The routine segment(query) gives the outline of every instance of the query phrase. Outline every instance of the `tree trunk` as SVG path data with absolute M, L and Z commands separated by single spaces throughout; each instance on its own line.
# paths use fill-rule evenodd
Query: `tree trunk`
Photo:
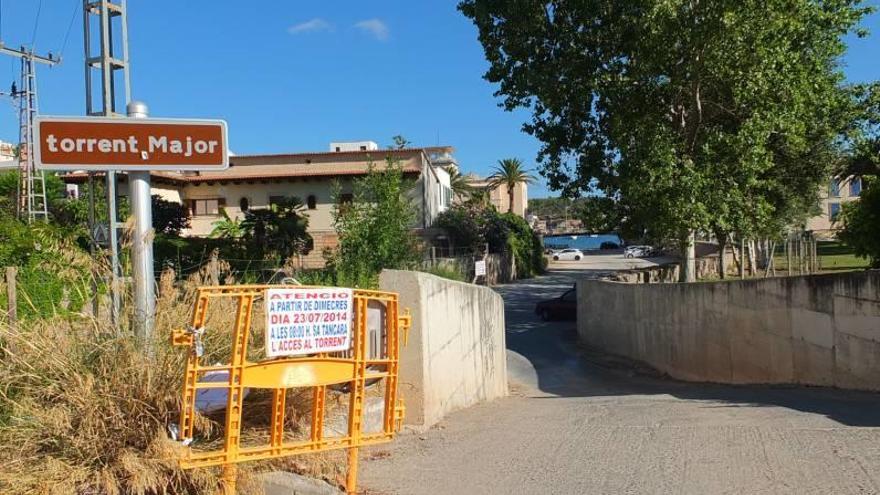
M 691 230 L 682 242 L 681 244 L 682 250 L 682 259 L 679 277 L 680 282 L 696 282 L 695 265 L 695 233 Z
M 726 235 L 722 236 L 716 236 L 719 244 L 719 261 L 718 272 L 719 278 L 723 280 L 726 278 L 726 255 L 727 239 Z
M 513 185 L 509 184 L 507 185 L 509 202 L 508 209 L 508 213 L 513 213 L 514 205 L 514 190 L 515 184 Z
M 770 243 L 767 249 L 768 254 L 767 259 L 767 264 L 765 268 L 765 273 L 764 277 L 766 278 L 770 276 L 771 270 L 773 270 L 774 260 L 772 254 L 775 249 L 775 241 L 774 243 Z M 771 241 L 766 241 L 769 242 Z
M 754 241 L 749 240 L 746 247 L 747 249 L 748 265 L 749 275 L 754 277 L 755 273 L 755 264 Z

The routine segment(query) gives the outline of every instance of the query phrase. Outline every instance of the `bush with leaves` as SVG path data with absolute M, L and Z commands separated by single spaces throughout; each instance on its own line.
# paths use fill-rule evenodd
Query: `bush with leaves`
M 853 248 L 856 255 L 870 259 L 873 268 L 880 268 L 880 181 L 876 177 L 868 178 L 863 178 L 864 187 L 858 201 L 844 203 L 840 218 L 845 226 L 839 235 L 840 240 Z
M 313 243 L 312 237 L 308 232 L 308 217 L 305 213 L 305 207 L 301 200 L 295 197 L 289 197 L 269 206 L 269 208 L 251 209 L 245 213 L 245 218 L 241 225 L 244 232 L 244 238 L 247 249 L 258 259 L 273 259 L 280 263 L 284 263 L 289 258 L 294 255 L 306 254 L 311 251 Z
M 152 195 L 152 213 L 153 227 L 156 233 L 168 235 L 179 235 L 183 229 L 189 228 L 190 224 L 190 213 L 188 208 L 181 203 L 167 200 L 158 195 Z
M 78 311 L 82 308 L 89 296 L 94 262 L 76 243 L 70 231 L 44 222 L 28 225 L 5 214 L 0 216 L 0 267 L 14 266 L 18 268 L 17 285 L 17 311 L 20 318 L 60 315 Z M 0 296 L 0 306 L 7 308 L 6 294 L 4 290 Z
M 435 226 L 444 230 L 456 247 L 470 248 L 479 253 L 487 244 L 490 253 L 511 253 L 516 258 L 517 277 L 524 278 L 543 272 L 544 268 L 543 246 L 539 238 L 524 219 L 512 213 L 501 214 L 493 206 L 484 206 L 474 202 L 453 206 L 441 214 L 435 222 Z
M 353 182 L 353 201 L 342 203 L 340 185 L 335 186 L 333 218 L 340 244 L 328 260 L 337 277 L 337 282 L 342 286 L 375 287 L 378 282 L 378 275 L 382 269 L 401 269 L 412 268 L 420 258 L 419 240 L 411 229 L 416 217 L 416 210 L 407 195 L 413 184 L 405 179 L 400 163 L 389 158 L 384 166 L 376 166 L 370 163 L 368 175 Z

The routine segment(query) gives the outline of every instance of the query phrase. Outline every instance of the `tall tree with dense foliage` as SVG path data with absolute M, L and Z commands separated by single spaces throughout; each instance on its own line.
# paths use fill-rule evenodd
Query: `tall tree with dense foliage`
M 850 123 L 850 97 L 838 62 L 846 47 L 841 37 L 858 29 L 859 20 L 870 11 L 857 0 L 586 0 L 463 0 L 458 8 L 476 24 L 490 67 L 485 78 L 498 84 L 505 109 L 529 108 L 533 117 L 523 128 L 543 143 L 538 159 L 551 187 L 569 195 L 599 190 L 627 210 L 629 219 L 647 225 L 653 238 L 676 238 L 686 255 L 681 279 L 693 281 L 693 242 L 695 231 L 735 232 L 746 237 L 789 222 L 792 215 L 813 202 L 839 150 L 838 139 Z
M 371 287 L 376 285 L 378 274 L 385 268 L 397 269 L 413 267 L 420 257 L 419 241 L 412 229 L 418 212 L 407 195 L 413 184 L 404 177 L 401 163 L 389 157 L 383 167 L 370 164 L 369 174 L 353 182 L 353 200 L 349 203 L 343 202 L 338 187 L 334 194 L 334 222 L 339 241 L 337 248 L 329 260 L 340 285 Z
M 525 170 L 521 160 L 514 158 L 500 159 L 489 178 L 490 184 L 494 187 L 505 185 L 508 196 L 508 213 L 513 213 L 515 191 L 516 187 L 521 184 L 531 183 L 535 181 L 535 177 Z

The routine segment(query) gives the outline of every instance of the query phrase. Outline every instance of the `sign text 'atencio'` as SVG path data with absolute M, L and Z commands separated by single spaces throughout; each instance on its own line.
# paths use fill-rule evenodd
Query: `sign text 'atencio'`
M 191 120 L 79 117 L 55 117 L 41 116 L 35 120 L 35 163 L 38 168 L 54 170 L 221 170 L 228 167 L 227 136 L 226 122 L 219 120 Z

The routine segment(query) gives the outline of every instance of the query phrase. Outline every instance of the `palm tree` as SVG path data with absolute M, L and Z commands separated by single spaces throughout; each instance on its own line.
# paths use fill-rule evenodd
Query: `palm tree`
M 481 207 L 489 207 L 491 203 L 490 187 L 471 187 L 469 195 L 468 203 L 474 205 Z
M 513 213 L 514 197 L 514 190 L 517 185 L 523 183 L 533 183 L 537 179 L 523 168 L 522 162 L 516 158 L 507 158 L 499 161 L 492 174 L 489 178 L 491 187 L 496 187 L 502 184 L 506 186 L 509 200 L 508 213 Z
M 450 167 L 448 170 L 450 177 L 450 187 L 452 190 L 453 198 L 459 199 L 468 197 L 473 189 L 469 182 L 467 177 L 461 174 L 457 169 Z
M 223 219 L 216 221 L 212 223 L 213 229 L 209 236 L 213 238 L 239 239 L 244 236 L 245 230 L 240 219 L 232 219 L 228 214 L 225 208 L 221 208 L 220 211 Z

